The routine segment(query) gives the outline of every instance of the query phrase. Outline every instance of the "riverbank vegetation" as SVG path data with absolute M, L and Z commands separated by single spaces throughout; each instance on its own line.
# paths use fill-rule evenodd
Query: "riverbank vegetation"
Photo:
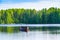
M 12 9 L 0 10 L 0 24 L 59 24 L 60 22 L 60 8 L 56 8 L 52 7 L 48 9 L 45 8 L 41 10 L 38 10 L 38 11 L 34 9 L 22 9 L 24 8 L 20 9 Z

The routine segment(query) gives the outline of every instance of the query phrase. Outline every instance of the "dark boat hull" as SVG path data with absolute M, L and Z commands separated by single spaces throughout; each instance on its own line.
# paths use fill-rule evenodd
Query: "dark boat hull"
M 21 26 L 20 31 L 24 32 L 28 32 L 28 31 L 27 27 L 22 27 Z

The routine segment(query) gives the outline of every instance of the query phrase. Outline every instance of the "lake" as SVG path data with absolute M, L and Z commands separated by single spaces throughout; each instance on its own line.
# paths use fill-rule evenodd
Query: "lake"
M 48 25 L 47 24 L 41 24 L 40 26 L 38 23 L 37 25 L 31 25 L 30 23 L 29 25 L 24 24 L 24 27 L 26 27 L 27 26 L 30 27 L 29 29 L 30 31 L 27 32 L 21 32 L 19 29 L 20 29 L 20 26 L 23 26 L 23 24 L 21 25 L 20 24 L 16 25 L 14 24 L 14 25 L 13 24 L 9 24 L 9 25 L 5 24 L 2 25 L 2 24 L 0 26 L 3 26 L 3 27 L 0 27 L 0 30 L 1 32 L 0 32 L 0 40 L 60 40 L 60 24 L 48 24 Z M 13 33 L 10 33 L 12 31 Z M 18 33 L 17 31 L 19 31 Z M 58 25 L 58 28 L 57 25 Z M 43 26 L 43 25 L 45 25 Z M 51 25 L 49 26 L 49 25 Z M 52 26 L 53 25 L 53 27 Z M 12 27 L 12 26 L 14 26 Z M 44 26 L 46 26 L 44 27 Z M 7 26 L 7 27 L 6 27 Z M 15 26 L 16 26 L 16 27 Z M 31 26 L 31 27 L 30 26 Z M 37 27 L 36 27 L 37 26 Z M 51 26 L 51 27 L 50 26 Z M 15 28 L 14 27 L 15 27 Z M 33 31 L 32 31 L 33 30 Z
M 24 32 L 12 33 L 0 33 L 0 40 L 60 40 L 60 34 L 50 34 L 49 31 L 29 31 L 28 33 Z

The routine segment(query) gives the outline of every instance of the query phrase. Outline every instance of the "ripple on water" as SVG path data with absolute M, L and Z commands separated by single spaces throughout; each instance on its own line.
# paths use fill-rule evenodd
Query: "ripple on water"
M 60 34 L 55 35 L 51 34 L 47 33 L 49 32 L 43 31 L 45 32 L 41 31 L 40 32 L 38 31 L 28 31 L 30 32 L 25 33 L 27 32 L 22 32 L 9 34 L 5 33 L 0 33 L 0 39 L 3 40 L 60 40 Z

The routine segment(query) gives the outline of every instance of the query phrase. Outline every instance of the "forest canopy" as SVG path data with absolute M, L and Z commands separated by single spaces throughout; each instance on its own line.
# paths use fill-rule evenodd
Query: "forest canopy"
M 20 9 L 15 8 L 17 9 L 12 9 L 0 10 L 0 24 L 60 24 L 60 8 L 56 8 L 52 7 L 48 9 L 45 8 L 41 10 L 38 10 L 38 11 L 34 9 L 22 9 L 24 8 Z

